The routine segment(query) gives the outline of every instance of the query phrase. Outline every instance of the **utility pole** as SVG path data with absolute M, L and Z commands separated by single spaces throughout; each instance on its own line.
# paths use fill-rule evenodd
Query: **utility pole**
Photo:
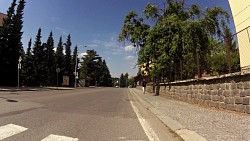
M 19 79 L 20 75 L 19 72 L 21 68 L 21 63 L 22 59 L 20 55 L 18 62 L 18 90 L 20 86 L 20 77 Z

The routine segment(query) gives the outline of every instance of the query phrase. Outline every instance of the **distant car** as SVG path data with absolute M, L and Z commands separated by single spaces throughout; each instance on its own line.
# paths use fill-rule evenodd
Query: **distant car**
M 118 88 L 118 86 L 114 86 L 117 88 Z

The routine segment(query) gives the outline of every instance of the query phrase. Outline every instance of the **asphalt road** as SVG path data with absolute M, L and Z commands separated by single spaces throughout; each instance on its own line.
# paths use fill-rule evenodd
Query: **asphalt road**
M 6 132 L 15 134 L 7 137 L 0 136 L 5 141 L 39 141 L 56 140 L 56 138 L 63 140 L 96 141 L 138 141 L 140 140 L 147 141 L 151 139 L 145 130 L 145 127 L 141 121 L 145 121 L 150 124 L 145 126 L 155 132 L 157 139 L 169 141 L 180 140 L 164 126 L 138 102 L 129 92 L 128 89 L 116 88 L 83 88 L 85 89 L 67 90 L 33 91 L 5 92 L 0 92 L 0 133 L 5 134 Z M 13 128 L 17 126 L 23 130 L 18 133 L 8 132 L 9 128 Z M 141 112 L 138 120 L 138 114 L 134 112 L 134 107 Z M 132 108 L 131 101 L 133 101 L 133 106 Z

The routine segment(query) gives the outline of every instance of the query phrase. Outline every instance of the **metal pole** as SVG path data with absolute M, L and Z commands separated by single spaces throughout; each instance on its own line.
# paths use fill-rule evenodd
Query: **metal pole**
M 77 67 L 77 52 L 76 54 L 76 59 L 75 57 L 76 61 L 75 64 L 76 62 L 75 67 L 75 83 L 74 87 L 76 88 L 77 83 L 76 85 L 77 81 L 76 82 L 77 72 L 76 74 Z
M 19 65 L 20 65 L 18 61 L 18 90 L 19 88 Z
M 57 91 L 58 89 L 58 71 L 57 73 Z

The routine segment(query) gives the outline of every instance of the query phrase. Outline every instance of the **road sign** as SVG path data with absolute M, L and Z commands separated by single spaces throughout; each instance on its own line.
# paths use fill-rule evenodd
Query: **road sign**
M 60 68 L 56 68 L 56 72 L 59 73 L 60 72 Z

